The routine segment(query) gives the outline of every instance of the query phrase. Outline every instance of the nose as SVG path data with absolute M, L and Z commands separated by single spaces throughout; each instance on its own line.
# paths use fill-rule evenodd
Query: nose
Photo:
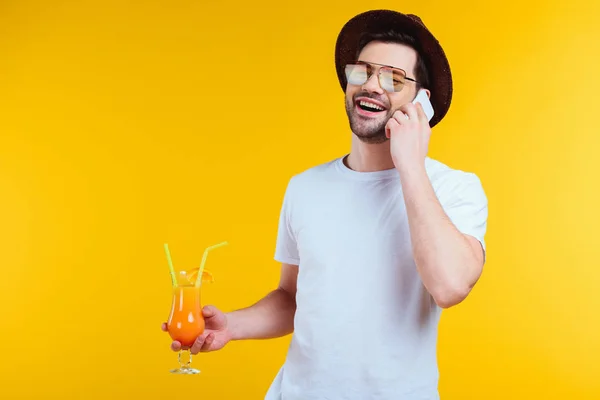
M 383 90 L 381 86 L 379 81 L 379 77 L 377 73 L 373 73 L 369 78 L 363 85 L 362 87 L 365 91 L 373 93 L 383 94 Z

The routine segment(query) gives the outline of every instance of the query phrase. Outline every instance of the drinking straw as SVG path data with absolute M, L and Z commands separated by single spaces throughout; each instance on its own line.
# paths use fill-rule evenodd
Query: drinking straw
M 171 280 L 172 278 L 172 283 L 174 288 L 178 286 L 177 284 L 177 280 L 176 276 L 171 257 L 168 246 L 165 242 L 164 247 L 167 258 L 170 270 Z
M 225 241 L 215 245 L 207 247 L 204 252 L 203 256 L 198 273 L 195 284 L 196 287 L 200 287 L 202 282 L 202 277 L 205 264 L 208 253 L 211 250 L 225 245 L 229 243 Z

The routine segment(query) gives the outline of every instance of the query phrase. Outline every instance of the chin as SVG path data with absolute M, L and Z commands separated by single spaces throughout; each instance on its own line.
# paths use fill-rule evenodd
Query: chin
M 386 142 L 388 139 L 385 133 L 385 128 L 380 129 L 376 130 L 369 130 L 361 129 L 357 127 L 356 129 L 351 129 L 354 134 L 361 142 L 369 144 L 378 144 Z
M 369 144 L 378 144 L 386 142 L 388 139 L 385 133 L 385 124 L 380 123 L 373 126 L 365 126 L 362 120 L 358 122 L 355 120 L 350 122 L 351 129 L 354 134 L 361 142 Z
M 385 134 L 385 132 L 380 133 L 368 135 L 362 135 L 355 133 L 355 136 L 362 142 L 368 144 L 380 144 L 386 142 L 388 139 Z

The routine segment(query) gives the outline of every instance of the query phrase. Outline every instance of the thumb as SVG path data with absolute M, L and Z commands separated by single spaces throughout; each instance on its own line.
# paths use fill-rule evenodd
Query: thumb
M 218 329 L 226 326 L 227 319 L 224 313 L 212 305 L 208 305 L 203 308 L 203 315 L 207 323 L 214 329 Z
M 220 313 L 220 312 L 216 307 L 211 305 L 206 305 L 208 306 L 203 307 L 202 312 L 204 317 L 206 318 L 210 318 Z

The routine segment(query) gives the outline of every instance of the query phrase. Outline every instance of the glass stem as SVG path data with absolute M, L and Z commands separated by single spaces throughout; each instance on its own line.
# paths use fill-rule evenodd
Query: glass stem
M 192 355 L 190 351 L 191 350 L 180 350 L 178 355 L 178 359 L 181 369 L 190 369 L 190 367 L 192 360 Z M 187 355 L 182 357 L 182 353 L 186 353 Z

